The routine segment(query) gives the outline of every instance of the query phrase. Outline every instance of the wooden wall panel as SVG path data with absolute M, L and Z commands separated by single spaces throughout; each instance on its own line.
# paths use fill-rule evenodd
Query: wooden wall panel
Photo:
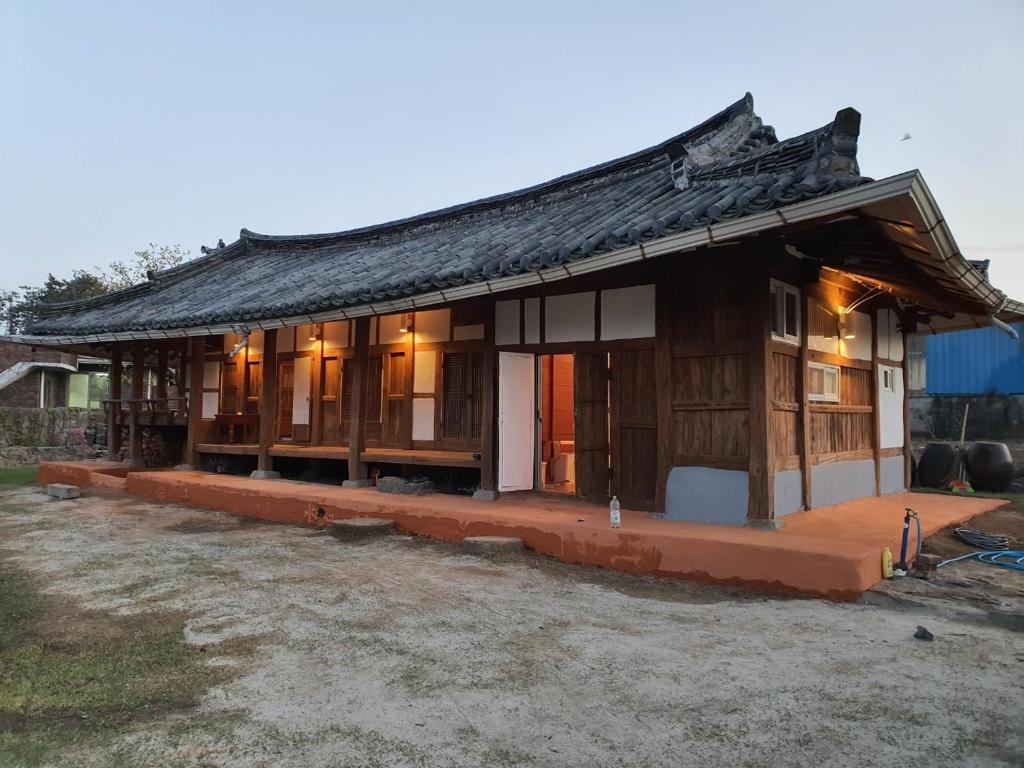
M 799 455 L 799 433 L 800 427 L 799 412 L 795 410 L 787 410 L 775 409 L 772 414 L 771 427 L 772 449 L 772 455 L 778 461 L 775 463 L 787 463 L 783 460 Z
M 857 451 L 870 451 L 873 417 L 871 412 L 850 413 L 839 411 L 815 411 L 811 414 L 811 453 L 818 457 L 824 454 L 847 453 Z
M 771 355 L 771 368 L 769 380 L 771 384 L 771 397 L 773 401 L 796 405 L 799 401 L 798 373 L 799 363 L 799 358 L 794 356 L 776 352 Z
M 673 405 L 684 405 L 745 402 L 748 398 L 749 360 L 745 353 L 678 357 L 673 358 Z
M 873 405 L 872 390 L 872 371 L 861 369 L 843 367 L 841 371 L 840 398 L 843 405 L 869 406 Z

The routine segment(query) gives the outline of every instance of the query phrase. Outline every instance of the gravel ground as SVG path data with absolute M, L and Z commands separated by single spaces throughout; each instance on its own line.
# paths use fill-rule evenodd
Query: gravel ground
M 186 614 L 186 639 L 207 652 L 209 664 L 234 669 L 231 681 L 209 690 L 194 710 L 151 717 L 130 726 L 108 745 L 66 755 L 66 765 L 201 766 L 713 766 L 1024 765 L 1024 634 L 981 621 L 957 619 L 916 606 L 887 607 L 754 597 L 743 592 L 573 567 L 531 555 L 494 561 L 464 555 L 457 548 L 402 536 L 345 545 L 314 529 L 256 524 L 216 513 L 95 494 L 70 502 L 49 501 L 34 488 L 0 493 L 0 545 L 4 555 L 37 577 L 47 593 L 118 613 L 172 611 Z M 258 650 L 244 658 L 217 651 L 230 638 L 253 638 Z M 918 623 L 937 635 L 931 643 L 911 639 Z

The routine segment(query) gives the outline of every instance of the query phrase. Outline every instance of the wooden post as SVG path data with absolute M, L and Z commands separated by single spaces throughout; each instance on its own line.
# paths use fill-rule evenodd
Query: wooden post
M 143 446 L 143 429 L 140 420 L 142 412 L 142 401 L 144 396 L 146 350 L 143 342 L 138 342 L 133 346 L 132 355 L 132 395 L 129 412 L 130 416 L 129 431 L 129 465 L 136 468 L 144 467 Z
M 497 452 L 495 448 L 495 422 L 496 418 L 495 395 L 496 362 L 495 347 L 495 304 L 489 300 L 484 310 L 484 335 L 481 360 L 482 371 L 481 392 L 481 473 L 480 489 L 474 493 L 474 498 L 480 500 L 493 500 L 497 498 L 497 477 L 496 470 Z
M 810 299 L 802 285 L 801 300 L 801 324 L 799 360 L 800 412 L 800 440 L 799 444 L 802 485 L 802 504 L 804 509 L 810 509 L 812 505 L 812 473 L 813 465 L 811 424 L 812 418 L 809 406 L 809 353 L 808 336 Z
M 255 478 L 265 479 L 281 477 L 279 473 L 273 471 L 272 460 L 269 451 L 275 440 L 277 429 L 277 329 L 264 330 L 263 357 L 261 365 L 261 385 L 259 409 L 259 445 L 257 457 L 257 468 L 251 475 Z
M 872 451 L 874 466 L 875 488 L 876 496 L 881 496 L 881 471 L 880 458 L 881 442 L 879 360 L 878 311 L 873 311 L 871 315 L 872 332 L 871 347 L 872 362 L 871 373 L 872 378 L 871 389 L 871 398 L 873 422 L 872 427 Z
M 156 397 L 158 401 L 157 409 L 162 411 L 167 410 L 169 405 L 167 400 L 168 392 L 167 380 L 168 376 L 168 348 L 166 342 L 160 342 L 158 352 L 158 357 L 156 373 L 157 383 Z
M 655 308 L 655 371 L 657 427 L 656 442 L 657 465 L 655 495 L 655 513 L 665 514 L 668 476 L 674 461 L 673 438 L 672 387 L 672 311 L 673 265 L 669 257 L 663 257 L 657 262 Z
M 111 349 L 111 364 L 109 374 L 109 382 L 107 420 L 107 458 L 111 461 L 119 461 L 121 445 L 120 424 L 120 417 L 122 394 L 122 344 L 114 342 Z
M 199 468 L 201 461 L 200 456 L 196 448 L 201 438 L 205 355 L 205 337 L 196 337 L 191 340 L 189 397 L 187 435 L 184 457 L 185 463 L 193 468 Z
M 362 454 L 365 448 L 366 428 L 366 417 L 368 398 L 370 326 L 370 317 L 360 317 L 355 320 L 355 356 L 353 360 L 354 374 L 351 403 L 351 419 L 348 466 L 349 477 L 342 485 L 346 487 L 361 487 L 369 485 L 371 481 L 366 476 L 366 467 L 362 460 Z
M 908 378 L 909 368 L 908 364 L 909 336 L 905 315 L 900 317 L 903 344 L 903 424 L 904 456 L 904 486 L 908 491 L 912 485 L 912 457 L 909 382 Z
M 770 343 L 772 306 L 767 262 L 770 252 L 763 246 L 751 255 L 759 261 L 752 270 L 750 305 L 749 398 L 749 447 L 748 495 L 748 523 L 760 526 L 775 527 L 774 514 L 774 469 L 771 448 L 771 418 L 772 404 L 769 388 L 768 368 L 771 363 Z

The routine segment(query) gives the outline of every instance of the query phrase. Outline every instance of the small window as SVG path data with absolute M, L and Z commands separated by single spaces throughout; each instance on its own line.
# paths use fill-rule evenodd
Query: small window
M 772 334 L 773 338 L 799 345 L 800 337 L 800 316 L 799 307 L 800 293 L 795 287 L 772 280 L 770 286 L 772 301 Z
M 808 399 L 812 401 L 827 402 L 840 402 L 840 386 L 841 372 L 839 366 L 819 363 L 808 363 Z
M 882 366 L 879 368 L 881 375 L 881 386 L 883 391 L 892 392 L 896 392 L 895 381 L 895 372 L 892 367 Z

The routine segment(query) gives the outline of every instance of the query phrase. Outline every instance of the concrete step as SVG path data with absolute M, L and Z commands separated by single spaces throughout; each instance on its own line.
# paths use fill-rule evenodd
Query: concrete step
M 491 536 L 477 536 L 475 537 L 466 537 L 463 541 L 463 546 L 465 553 L 477 555 L 490 555 L 519 552 L 526 548 L 522 539 L 513 537 Z
M 344 540 L 355 540 L 394 533 L 395 526 L 394 522 L 386 519 L 367 517 L 351 518 L 334 520 L 331 524 L 331 530 L 332 534 Z

